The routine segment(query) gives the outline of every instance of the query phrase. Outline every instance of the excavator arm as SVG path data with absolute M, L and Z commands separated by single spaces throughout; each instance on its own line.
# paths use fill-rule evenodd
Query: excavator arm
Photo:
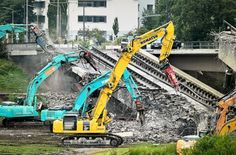
M 50 76 L 57 70 L 60 68 L 63 63 L 68 63 L 77 61 L 81 59 L 82 57 L 88 63 L 96 70 L 97 70 L 94 60 L 92 59 L 92 55 L 90 52 L 86 51 L 80 51 L 78 55 L 74 52 L 72 52 L 64 54 L 60 54 L 52 58 L 52 61 L 46 65 L 43 69 L 40 70 L 29 84 L 28 88 L 27 89 L 27 95 L 24 101 L 24 105 L 32 106 L 33 101 L 38 88 L 44 80 L 48 78 Z M 48 42 L 45 38 L 41 37 L 45 34 L 43 32 L 39 30 L 36 26 L 31 26 L 31 30 L 36 37 L 36 42 L 43 50 L 47 52 L 48 51 L 47 48 Z
M 4 38 L 8 32 L 19 33 L 24 32 L 26 31 L 24 27 L 26 26 L 23 24 L 7 24 L 5 25 L 0 25 L 0 39 Z
M 82 52 L 79 54 L 73 53 L 75 52 L 71 52 L 66 54 L 61 54 L 54 57 L 51 62 L 47 64 L 44 68 L 40 70 L 29 84 L 28 88 L 27 89 L 27 93 L 26 97 L 24 101 L 24 105 L 31 106 L 33 105 L 34 98 L 39 86 L 40 86 L 42 82 L 50 76 L 57 70 L 60 68 L 63 63 L 67 63 L 74 62 L 79 60 L 85 56 L 84 52 Z M 35 104 L 34 104 L 35 106 L 37 105 Z
M 128 44 L 127 48 L 124 49 L 121 56 L 120 57 L 112 71 L 111 74 L 110 78 L 106 87 L 101 90 L 98 100 L 92 114 L 92 123 L 96 123 L 103 112 L 107 103 L 120 80 L 120 79 L 128 65 L 131 60 L 132 56 L 136 54 L 142 46 L 144 46 L 158 39 L 162 38 L 162 45 L 160 59 L 160 63 L 164 62 L 167 58 L 169 55 L 172 48 L 174 36 L 174 26 L 172 22 L 169 22 L 169 23 L 150 31 L 134 39 Z M 144 111 L 140 108 L 140 112 Z

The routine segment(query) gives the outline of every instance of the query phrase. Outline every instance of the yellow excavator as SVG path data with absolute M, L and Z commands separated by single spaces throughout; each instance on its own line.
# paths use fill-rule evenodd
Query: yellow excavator
M 108 133 L 107 128 L 108 123 L 111 122 L 111 118 L 109 117 L 107 112 L 106 105 L 117 86 L 120 80 L 132 57 L 138 52 L 140 48 L 158 39 L 162 39 L 162 47 L 160 53 L 160 64 L 164 72 L 167 76 L 171 84 L 178 90 L 178 82 L 175 76 L 175 74 L 167 58 L 170 54 L 172 48 L 174 37 L 174 26 L 171 21 L 166 24 L 150 31 L 133 39 L 127 46 L 127 47 L 122 50 L 122 54 L 114 67 L 111 73 L 109 80 L 106 85 L 101 91 L 95 106 L 89 116 L 83 118 L 77 113 L 69 113 L 64 116 L 62 120 L 55 120 L 53 123 L 53 133 L 62 134 L 67 135 L 62 140 L 62 144 L 75 144 L 82 145 L 90 143 L 103 143 L 108 140 L 111 146 L 118 146 L 122 144 L 123 140 L 120 136 L 110 133 Z M 140 102 L 136 102 L 136 108 L 138 112 L 140 121 L 143 122 L 144 120 L 144 105 Z
M 219 135 L 235 135 L 236 133 L 236 120 L 235 116 L 236 104 L 236 89 L 235 89 L 221 98 L 220 98 L 218 103 L 214 117 L 212 120 L 215 122 L 214 125 L 207 133 Z M 178 154 L 182 155 L 182 150 L 185 149 L 193 147 L 197 140 L 198 139 L 204 135 L 206 135 L 204 133 L 207 131 L 201 132 L 200 131 L 200 135 L 191 135 L 183 137 L 183 139 L 177 141 L 176 149 Z

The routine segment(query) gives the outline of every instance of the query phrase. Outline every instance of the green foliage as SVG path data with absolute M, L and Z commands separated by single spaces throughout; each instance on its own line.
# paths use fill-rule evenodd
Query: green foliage
M 82 46 L 88 49 L 90 46 L 90 42 L 87 40 L 84 41 L 83 39 L 78 39 L 78 41 L 77 42 Z
M 98 155 L 125 155 L 123 154 L 130 155 L 175 155 L 176 149 L 176 144 L 164 144 L 160 145 L 146 144 L 139 144 L 137 145 L 132 145 L 127 148 L 118 148 L 107 151 L 102 152 L 95 154 Z
M 212 35 L 211 37 L 211 32 L 216 32 L 220 31 L 224 29 L 223 20 L 227 20 L 229 22 L 233 25 L 235 25 L 236 21 L 234 20 L 236 12 L 236 0 L 210 0 L 206 1 L 202 0 L 196 0 L 192 1 L 184 0 L 158 0 L 156 7 L 156 13 L 162 15 L 156 21 L 155 25 L 162 25 L 170 20 L 174 21 L 175 29 L 175 33 L 178 39 L 188 41 L 196 41 L 201 40 L 201 41 L 214 39 Z M 153 27 L 153 23 L 144 23 L 146 28 Z M 149 26 L 145 25 L 148 24 Z
M 120 45 L 121 43 L 122 37 L 117 37 L 114 41 L 115 46 L 116 45 Z
M 153 154 L 158 155 L 174 155 L 176 151 L 175 148 L 175 144 L 162 145 L 158 145 L 154 146 L 156 145 L 144 144 L 146 145 L 138 145 L 134 147 L 132 147 L 129 149 L 130 155 L 139 155 L 137 154 L 144 155 L 155 155 Z
M 49 20 L 49 27 L 50 37 L 54 39 L 55 40 L 57 40 L 58 39 L 56 35 L 56 26 L 57 12 L 57 8 L 56 4 L 57 0 L 50 0 L 51 4 L 49 6 L 48 11 L 48 15 L 47 13 Z M 61 28 L 62 32 L 61 36 L 64 37 L 66 33 L 67 19 L 67 3 L 59 3 L 59 4 L 61 11 L 60 10 L 61 14 Z M 65 2 L 65 0 L 59 0 L 59 2 Z
M 14 94 L 10 94 L 7 96 L 7 100 L 10 101 L 17 101 L 15 100 L 19 97 L 18 96 Z
M 147 32 L 148 31 L 150 30 L 145 27 L 142 27 L 138 29 L 136 33 L 137 35 L 141 35 Z
M 231 155 L 235 154 L 236 150 L 236 138 L 234 137 L 235 138 L 228 136 L 206 136 L 201 139 L 194 145 L 193 149 L 189 150 L 184 150 L 184 153 L 187 155 Z
M 0 91 L 7 92 L 25 92 L 29 81 L 26 74 L 14 64 L 13 63 L 6 60 L 0 59 Z
M 144 11 L 142 16 L 146 18 L 140 18 L 142 19 L 141 21 L 143 25 L 143 29 L 146 29 L 148 31 L 156 27 L 161 26 L 157 24 L 160 22 L 159 21 L 159 17 L 157 16 L 152 16 L 148 17 L 148 15 L 154 14 L 150 12 L 151 11 L 145 10 Z
M 100 45 L 105 42 L 106 42 L 106 38 L 104 36 L 104 31 L 102 31 L 96 28 L 95 28 L 91 30 L 87 29 L 85 29 L 85 41 L 83 41 L 83 32 L 82 30 L 78 31 L 82 33 L 79 34 L 82 35 L 78 37 L 78 41 L 82 46 L 82 44 L 86 46 L 87 47 L 89 47 L 90 43 L 89 41 L 92 40 L 98 45 Z
M 3 24 L 12 23 L 12 10 L 4 8 L 2 7 L 5 7 L 10 8 L 14 10 L 14 23 L 20 24 L 25 23 L 24 11 L 25 9 L 25 0 L 3 0 L 5 1 L 1 1 L 0 6 L 1 10 L 0 17 L 0 24 Z M 36 17 L 32 10 L 34 9 L 32 7 L 28 7 L 29 13 L 28 20 L 29 18 L 29 23 L 35 21 Z M 32 5 L 34 0 L 29 0 L 29 5 L 33 6 Z
M 119 30 L 118 18 L 116 17 L 114 20 L 113 26 L 112 26 L 115 36 L 117 37 Z
M 93 38 L 99 46 L 100 45 L 106 41 L 106 38 L 104 36 L 104 32 L 96 28 L 93 29 L 89 32 L 92 40 Z
M 35 154 L 43 154 L 50 153 L 50 154 L 54 153 L 58 153 L 63 150 L 62 149 L 62 148 L 52 145 L 40 144 L 23 144 L 25 145 L 10 144 L 6 145 L 0 144 L 0 150 L 1 154 Z

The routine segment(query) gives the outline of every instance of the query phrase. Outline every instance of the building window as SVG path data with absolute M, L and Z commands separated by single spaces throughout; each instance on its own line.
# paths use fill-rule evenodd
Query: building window
M 91 1 L 83 0 L 78 0 L 78 6 L 81 7 L 85 6 L 86 7 L 106 7 L 106 0 L 95 0 Z
M 37 8 L 45 8 L 45 1 L 35 1 L 34 3 L 33 1 L 33 6 Z
M 84 16 L 85 22 L 91 22 L 96 23 L 101 22 L 106 23 L 106 16 Z M 83 22 L 83 16 L 78 16 L 78 20 L 79 22 Z
M 153 11 L 153 5 L 149 4 L 147 6 L 147 10 L 151 12 Z

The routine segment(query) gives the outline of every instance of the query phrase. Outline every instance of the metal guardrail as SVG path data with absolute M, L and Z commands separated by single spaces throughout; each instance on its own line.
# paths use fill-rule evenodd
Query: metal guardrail
M 7 47 L 8 51 L 19 50 L 17 51 L 22 50 L 41 50 L 41 48 L 35 43 L 25 43 L 21 44 L 7 44 Z M 56 48 L 69 48 L 74 49 L 78 47 L 74 44 L 54 44 Z
M 219 44 L 218 42 L 200 41 L 190 41 L 188 42 L 184 42 L 180 44 L 182 45 L 181 49 L 217 49 L 219 48 Z M 7 47 L 8 51 L 19 50 L 37 50 L 41 48 L 35 43 L 24 43 L 22 44 L 8 44 Z M 73 49 L 77 48 L 76 44 L 54 44 L 56 48 L 69 48 Z
M 38 47 L 36 43 L 24 43 L 22 44 L 7 44 L 7 46 L 6 46 L 8 51 L 19 50 L 36 50 Z
M 218 49 L 219 47 L 219 42 L 202 41 L 190 41 L 188 42 L 183 42 L 182 44 L 182 48 L 185 49 Z

